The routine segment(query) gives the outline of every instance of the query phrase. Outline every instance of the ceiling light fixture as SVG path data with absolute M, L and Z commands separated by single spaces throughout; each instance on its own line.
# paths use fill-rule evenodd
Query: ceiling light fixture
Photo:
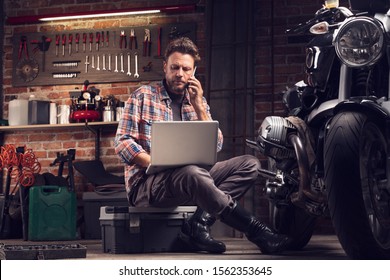
M 128 16 L 141 15 L 161 13 L 176 13 L 191 12 L 195 11 L 195 5 L 177 5 L 173 6 L 164 6 L 156 7 L 138 8 L 126 9 L 112 10 L 94 11 L 84 12 L 66 13 L 54 14 L 40 15 L 26 16 L 8 17 L 6 21 L 7 24 L 14 25 L 24 24 L 39 23 L 51 21 L 72 20 L 85 19 L 98 18 L 119 16 Z
M 132 11 L 116 12 L 118 11 L 112 12 L 105 12 L 94 14 L 95 13 L 87 14 L 74 14 L 52 16 L 42 17 L 38 19 L 41 21 L 57 21 L 64 20 L 83 19 L 90 18 L 105 17 L 120 16 L 137 15 L 150 14 L 159 13 L 162 11 L 160 10 L 146 10 L 144 11 Z

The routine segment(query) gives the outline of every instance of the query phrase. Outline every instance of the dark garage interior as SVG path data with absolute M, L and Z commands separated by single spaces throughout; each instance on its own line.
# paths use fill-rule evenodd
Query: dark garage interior
M 302 250 L 287 252 L 276 256 L 264 255 L 241 233 L 218 221 L 211 229 L 213 236 L 225 242 L 228 250 L 223 254 L 208 254 L 189 252 L 167 252 L 164 247 L 159 250 L 152 246 L 148 249 L 121 251 L 127 244 L 115 244 L 120 233 L 111 232 L 113 225 L 102 216 L 101 207 L 125 207 L 127 212 L 128 201 L 124 191 L 123 164 L 114 151 L 114 139 L 118 121 L 118 109 L 109 116 L 93 117 L 87 122 L 78 120 L 75 113 L 71 122 L 61 117 L 73 104 L 76 95 L 87 87 L 98 93 L 107 104 L 124 104 L 130 94 L 141 85 L 146 85 L 162 79 L 162 51 L 172 36 L 188 36 L 198 45 L 202 57 L 195 74 L 201 82 L 214 119 L 218 121 L 224 136 L 224 147 L 218 155 L 218 161 L 248 153 L 257 156 L 264 167 L 269 164 L 267 158 L 247 145 L 246 140 L 255 138 L 259 127 L 267 116 L 286 116 L 286 110 L 282 100 L 284 90 L 305 78 L 305 48 L 308 38 L 304 36 L 287 36 L 286 30 L 312 18 L 315 12 L 322 7 L 324 1 L 254 0 L 167 0 L 112 1 L 82 0 L 4 0 L 1 7 L 0 38 L 0 68 L 0 111 L 1 117 L 0 136 L 3 160 L 11 148 L 21 148 L 33 158 L 32 171 L 41 175 L 26 179 L 35 181 L 33 186 L 47 187 L 48 196 L 43 196 L 37 188 L 23 186 L 15 180 L 15 175 L 2 163 L 2 177 L 0 191 L 2 213 L 6 205 L 9 217 L 3 216 L 1 242 L 3 246 L 51 246 L 52 250 L 45 258 L 64 259 L 73 258 L 99 260 L 195 259 L 199 260 L 316 259 L 338 260 L 347 258 L 336 236 L 329 215 L 317 218 L 311 241 Z M 268 223 L 270 218 L 270 207 L 266 197 L 265 179 L 261 177 L 240 201 L 243 206 Z M 39 21 L 42 16 L 96 14 L 100 11 L 146 10 L 161 8 L 162 13 L 79 19 Z M 57 109 L 54 119 L 39 121 L 39 112 L 33 121 L 19 105 L 28 100 L 32 103 L 37 100 L 37 110 Z M 57 196 L 62 211 L 73 216 L 73 220 L 61 220 L 54 207 L 47 209 L 39 203 L 47 205 L 53 203 L 50 198 L 59 188 L 69 187 L 73 190 L 70 198 L 65 194 Z M 54 237 L 40 225 L 46 217 L 54 223 L 68 223 L 71 228 Z M 150 240 L 169 239 L 169 233 L 153 235 L 159 229 L 155 220 L 167 213 L 160 213 L 145 226 L 151 233 Z M 121 73 L 125 64 L 130 66 L 130 59 L 139 61 L 139 78 Z M 36 259 L 36 250 L 30 248 L 26 252 L 16 252 L 15 259 Z M 147 29 L 151 33 L 150 54 L 142 52 Z M 194 211 L 190 207 L 177 214 L 184 217 Z M 340 6 L 348 7 L 348 1 L 340 0 Z M 108 71 L 108 56 L 112 65 L 114 71 Z M 123 211 L 106 217 L 122 217 Z M 130 47 L 132 37 L 139 46 Z M 49 106 L 39 108 L 40 101 Z M 68 199 L 75 203 L 69 208 Z

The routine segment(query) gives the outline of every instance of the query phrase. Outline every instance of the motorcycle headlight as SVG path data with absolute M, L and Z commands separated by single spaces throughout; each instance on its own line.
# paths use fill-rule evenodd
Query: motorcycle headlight
M 372 65 L 380 59 L 383 53 L 384 39 L 384 31 L 382 25 L 377 20 L 366 17 L 359 17 L 351 20 L 346 23 L 339 29 L 335 38 L 335 45 L 336 53 L 343 63 L 350 67 L 363 67 Z

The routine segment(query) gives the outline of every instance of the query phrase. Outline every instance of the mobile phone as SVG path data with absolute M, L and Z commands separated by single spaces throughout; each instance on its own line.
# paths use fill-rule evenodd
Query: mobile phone
M 192 76 L 193 77 L 194 77 L 197 69 L 197 66 L 195 66 L 194 69 Z
M 192 74 L 192 77 L 194 77 L 196 72 L 197 66 L 195 66 Z M 185 87 L 187 90 L 189 86 L 189 83 L 187 83 Z

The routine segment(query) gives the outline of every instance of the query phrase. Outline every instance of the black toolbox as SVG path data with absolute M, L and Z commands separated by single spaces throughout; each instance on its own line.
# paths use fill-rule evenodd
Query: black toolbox
M 101 230 L 99 220 L 100 208 L 104 206 L 122 206 L 129 207 L 126 191 L 121 191 L 119 192 L 98 193 L 96 192 L 84 192 L 82 196 L 83 204 L 83 209 L 85 225 L 85 230 L 84 239 L 101 239 Z
M 162 252 L 179 252 L 190 251 L 190 249 L 179 237 L 182 225 L 196 210 L 196 206 L 180 206 L 173 208 L 132 207 L 105 206 L 101 207 L 100 216 L 100 221 L 102 236 L 103 252 L 116 254 L 135 253 Z

